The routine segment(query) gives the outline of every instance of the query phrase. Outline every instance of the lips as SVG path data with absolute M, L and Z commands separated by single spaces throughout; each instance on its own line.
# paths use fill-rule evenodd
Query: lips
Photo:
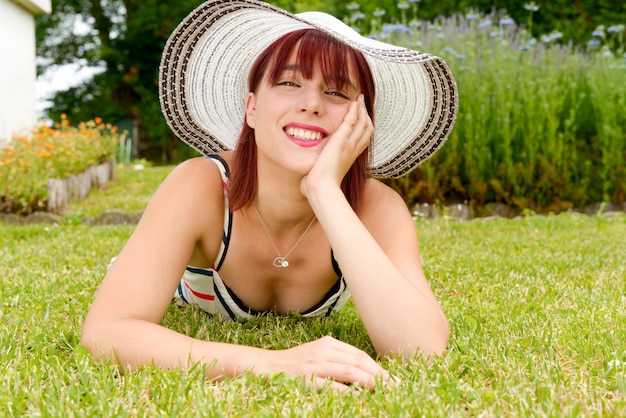
M 307 148 L 315 147 L 323 143 L 328 136 L 328 132 L 319 126 L 295 122 L 291 122 L 284 127 L 283 130 L 291 142 L 292 142 L 300 147 Z

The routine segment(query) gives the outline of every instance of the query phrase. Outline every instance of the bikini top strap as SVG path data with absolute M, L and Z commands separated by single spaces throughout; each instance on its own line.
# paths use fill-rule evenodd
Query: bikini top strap
M 230 171 L 228 165 L 225 160 L 217 155 L 214 154 L 206 156 L 216 164 L 220 172 L 222 179 L 224 198 L 224 227 L 222 241 L 215 261 L 213 265 L 213 270 L 218 271 L 223 262 L 228 248 L 232 227 L 232 213 L 229 209 L 229 197 L 228 192 Z

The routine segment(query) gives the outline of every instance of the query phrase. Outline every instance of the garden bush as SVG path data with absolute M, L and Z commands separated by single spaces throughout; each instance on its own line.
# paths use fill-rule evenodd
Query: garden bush
M 450 138 L 438 154 L 407 176 L 389 181 L 390 185 L 399 191 L 410 205 L 420 202 L 434 203 L 469 202 L 478 213 L 488 203 L 503 203 L 512 207 L 542 211 L 560 211 L 599 202 L 622 202 L 626 200 L 626 114 L 622 111 L 626 106 L 626 58 L 623 39 L 624 25 L 597 28 L 586 46 L 563 42 L 561 33 L 555 32 L 536 38 L 530 35 L 533 14 L 539 10 L 536 5 L 528 5 L 528 21 L 517 24 L 502 11 L 486 15 L 471 11 L 427 22 L 416 20 L 415 2 L 398 4 L 403 11 L 401 23 L 385 23 L 385 11 L 379 10 L 369 19 L 355 7 L 348 23 L 357 28 L 364 20 L 376 30 L 371 36 L 381 40 L 433 53 L 444 58 L 456 76 L 460 102 L 458 118 Z
M 0 212 L 28 213 L 46 208 L 46 201 L 48 196 L 47 185 L 48 180 L 54 178 L 64 178 L 81 172 L 91 166 L 102 163 L 115 156 L 120 139 L 117 127 L 104 123 L 100 118 L 80 123 L 74 127 L 70 125 L 70 121 L 63 115 L 60 123 L 53 127 L 42 124 L 27 135 L 16 136 L 0 151 Z

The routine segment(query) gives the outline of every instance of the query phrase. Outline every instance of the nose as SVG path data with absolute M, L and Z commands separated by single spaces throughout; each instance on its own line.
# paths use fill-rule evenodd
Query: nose
M 301 98 L 299 105 L 299 111 L 311 113 L 319 117 L 323 112 L 324 105 L 323 100 L 323 92 L 318 88 L 314 86 L 307 86 L 309 87 L 303 88 Z

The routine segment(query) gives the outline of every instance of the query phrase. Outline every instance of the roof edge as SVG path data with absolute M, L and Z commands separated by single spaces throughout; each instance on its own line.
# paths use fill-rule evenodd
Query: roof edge
M 52 9 L 51 4 L 51 0 L 10 0 L 14 3 L 35 15 L 38 14 L 47 14 L 51 13 Z

